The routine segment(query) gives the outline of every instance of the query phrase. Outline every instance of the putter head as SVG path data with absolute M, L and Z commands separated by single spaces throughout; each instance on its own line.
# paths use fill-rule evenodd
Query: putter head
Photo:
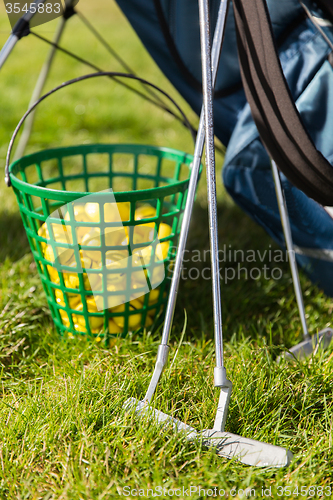
M 183 432 L 187 440 L 192 440 L 196 438 L 197 434 L 196 430 L 188 425 L 177 419 L 172 417 L 171 416 L 153 408 L 148 401 L 144 401 L 138 400 L 134 398 L 130 398 L 125 402 L 123 406 L 126 411 L 133 411 L 134 409 L 135 414 L 141 417 L 145 416 L 152 419 L 156 423 L 160 424 L 164 424 L 164 427 L 168 426 L 172 426 L 176 432 Z
M 289 352 L 284 353 L 277 358 L 277 362 L 281 361 L 281 359 L 291 360 L 294 359 L 301 360 L 311 356 L 311 355 L 316 353 L 320 349 L 327 349 L 333 337 L 333 329 L 327 328 L 322 330 L 316 334 L 304 340 L 298 344 L 290 348 Z
M 218 455 L 230 459 L 234 458 L 246 465 L 261 467 L 274 467 L 278 468 L 288 466 L 293 458 L 293 454 L 287 449 L 251 439 L 245 438 L 241 436 L 226 432 L 218 432 L 213 429 L 203 431 L 201 435 L 203 440 L 203 444 L 209 447 L 214 447 Z
M 134 398 L 130 398 L 125 402 L 124 407 L 127 411 L 135 411 L 136 415 L 150 417 L 157 423 L 161 424 L 165 427 L 171 425 L 176 432 L 182 433 L 187 440 L 192 442 L 201 438 L 203 445 L 215 448 L 218 455 L 230 459 L 235 458 L 244 464 L 260 467 L 283 467 L 288 466 L 293 457 L 292 453 L 286 449 L 225 432 L 220 432 L 213 430 L 207 430 L 199 434 L 195 429 L 179 420 L 151 407 L 147 402 L 141 401 Z

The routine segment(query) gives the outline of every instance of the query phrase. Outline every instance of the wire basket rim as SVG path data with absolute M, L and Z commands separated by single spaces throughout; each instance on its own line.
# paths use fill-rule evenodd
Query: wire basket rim
M 174 180 L 167 185 L 149 188 L 125 191 L 113 191 L 114 195 L 120 200 L 120 198 L 126 198 L 131 195 L 147 195 L 147 200 L 154 197 L 158 198 L 163 191 L 177 188 L 177 190 L 181 190 L 187 186 L 189 182 L 192 163 L 194 159 L 192 155 L 183 151 L 167 147 L 136 143 L 97 143 L 95 144 L 87 144 L 45 149 L 24 156 L 12 162 L 9 168 L 9 173 L 11 180 L 16 187 L 22 189 L 29 194 L 29 188 L 36 191 L 41 195 L 52 195 L 55 199 L 59 196 L 63 196 L 69 201 L 92 194 L 102 197 L 106 193 L 87 191 L 89 192 L 63 190 L 48 188 L 19 179 L 13 171 L 19 165 L 22 160 L 31 160 L 47 153 L 72 152 L 84 149 L 88 151 L 91 149 L 93 153 L 97 154 L 103 152 L 95 149 L 114 148 L 131 148 L 134 150 L 148 149 L 156 152 L 173 154 L 182 156 L 182 162 L 189 167 L 189 175 L 187 179 L 183 180 Z M 140 154 L 150 154 L 144 151 Z M 124 154 L 128 153 L 125 150 Z

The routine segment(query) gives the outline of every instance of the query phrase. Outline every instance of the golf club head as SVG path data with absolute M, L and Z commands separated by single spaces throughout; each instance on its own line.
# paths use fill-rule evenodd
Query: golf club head
M 196 438 L 197 434 L 196 430 L 192 427 L 171 416 L 153 408 L 149 403 L 145 401 L 141 401 L 134 398 L 129 398 L 124 404 L 124 409 L 128 411 L 132 411 L 134 410 L 137 415 L 141 416 L 145 416 L 152 418 L 156 423 L 161 424 L 165 424 L 165 426 L 173 425 L 172 426 L 176 432 L 184 432 L 186 439 L 191 440 Z
M 209 447 L 214 447 L 218 455 L 230 459 L 234 458 L 246 465 L 261 467 L 275 467 L 279 468 L 288 466 L 293 458 L 293 454 L 287 449 L 277 446 L 250 439 L 234 434 L 226 432 L 219 432 L 212 429 L 203 431 L 201 435 L 203 440 L 203 444 Z
M 277 358 L 277 362 L 279 362 L 283 359 L 290 360 L 294 359 L 301 360 L 311 356 L 311 355 L 316 353 L 320 349 L 327 349 L 332 339 L 333 335 L 333 329 L 327 328 L 322 330 L 317 334 L 310 337 L 304 340 L 298 344 L 292 347 L 289 351 L 282 354 Z
M 207 430 L 199 433 L 192 427 L 160 411 L 153 408 L 143 401 L 139 401 L 134 398 L 130 398 L 125 402 L 124 407 L 127 411 L 135 411 L 136 414 L 142 416 L 146 415 L 151 418 L 157 423 L 172 426 L 176 432 L 182 432 L 186 439 L 190 441 L 201 440 L 205 446 L 215 448 L 219 456 L 230 459 L 234 458 L 246 465 L 261 467 L 283 467 L 288 466 L 293 457 L 292 453 L 286 449 L 225 432 L 220 432 L 213 430 Z

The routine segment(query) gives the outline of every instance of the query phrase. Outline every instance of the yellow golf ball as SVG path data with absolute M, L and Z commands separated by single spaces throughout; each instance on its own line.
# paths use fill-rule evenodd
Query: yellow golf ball
M 153 322 L 153 319 L 147 314 L 145 322 L 145 328 L 147 328 L 151 326 L 152 326 Z
M 152 290 L 147 294 L 141 296 L 136 299 L 141 303 L 141 308 L 145 301 L 146 295 L 148 295 L 148 305 L 151 305 L 157 302 L 159 298 L 160 293 L 160 289 L 159 288 L 155 288 L 157 289 Z
M 120 220 L 123 221 L 128 221 L 130 216 L 130 202 L 120 202 L 116 203 L 104 203 L 104 222 L 116 222 Z
M 87 333 L 87 329 L 85 325 L 78 323 L 78 315 L 74 315 L 73 313 L 72 317 L 74 325 L 75 330 L 81 333 Z
M 156 216 L 156 209 L 152 206 L 148 204 L 144 204 L 136 209 L 135 212 L 135 219 L 137 220 L 141 220 L 145 218 L 152 218 Z
M 110 318 L 109 321 L 108 325 L 109 327 L 109 333 L 112 334 L 118 334 L 123 332 L 123 330 L 115 321 Z
M 102 329 L 104 322 L 104 318 L 99 316 L 89 316 L 88 320 L 89 322 L 90 328 L 93 330 L 98 330 Z M 80 326 L 81 327 L 87 327 L 85 319 L 85 317 L 81 315 L 76 315 L 76 324 Z
M 80 256 L 81 264 L 84 269 L 91 269 L 93 261 L 92 260 L 88 255 L 83 252 L 85 251 L 80 250 Z
M 116 228 L 118 227 L 109 227 L 105 228 L 104 236 L 105 240 L 105 245 L 109 247 L 120 246 L 124 246 L 125 248 L 128 244 L 128 231 L 126 227 Z
M 127 261 L 123 259 L 127 259 L 128 255 L 128 251 L 129 250 L 125 249 L 123 250 L 113 250 L 107 251 L 105 255 L 106 259 L 106 265 L 107 269 L 111 269 L 115 267 L 116 266 L 124 267 L 124 269 L 127 265 Z
M 149 294 L 149 298 L 148 303 L 150 305 L 156 303 L 158 299 L 160 294 L 160 290 L 157 288 L 158 289 L 151 290 Z
M 70 324 L 69 318 L 67 312 L 61 309 L 59 309 L 59 313 L 62 319 L 62 321 L 65 326 L 69 326 Z
M 74 202 L 73 207 L 74 217 L 77 222 L 93 222 L 87 214 L 84 205 L 80 204 Z M 70 212 L 68 211 L 64 217 L 65 221 L 70 221 Z
M 64 273 L 63 275 L 64 281 L 66 288 L 71 288 L 78 289 L 80 284 L 78 274 L 74 273 Z
M 58 284 L 60 283 L 60 280 L 59 275 L 57 271 L 54 267 L 48 265 L 47 268 L 50 278 L 53 283 Z
M 172 230 L 171 226 L 165 223 L 161 222 L 159 226 L 158 234 L 158 238 L 160 239 L 168 237 L 171 234 Z
M 167 259 L 170 245 L 170 242 L 168 241 L 166 241 L 159 244 L 158 245 L 158 253 L 159 251 L 162 257 L 162 260 L 166 260 Z
M 102 261 L 101 251 L 89 250 L 80 250 L 81 262 L 83 267 L 87 269 L 101 269 L 102 265 L 101 261 Z
M 41 227 L 39 228 L 38 233 L 39 236 L 44 238 L 49 239 L 49 233 L 47 229 L 46 223 L 43 223 Z
M 100 222 L 100 208 L 98 203 L 93 202 L 89 202 L 84 205 L 84 208 L 85 212 L 90 220 L 93 222 Z
M 72 309 L 76 309 L 78 305 L 79 305 L 81 300 L 81 296 L 78 294 L 66 294 L 68 295 L 68 299 L 69 305 Z M 56 288 L 55 292 L 56 302 L 60 305 L 65 307 L 65 300 L 64 295 L 62 291 Z
M 87 296 L 86 299 L 86 303 L 88 312 L 98 312 L 97 306 L 96 305 L 95 298 L 92 296 Z M 76 310 L 82 312 L 83 310 L 83 306 L 82 302 L 81 302 L 77 305 Z
M 100 229 L 98 228 L 92 228 L 89 230 L 89 228 L 85 228 L 89 231 L 88 232 L 86 232 L 82 238 L 82 240 L 81 244 L 85 246 L 99 246 L 101 245 L 100 234 Z
M 134 227 L 133 236 L 133 243 L 135 244 L 146 243 L 146 244 L 151 242 L 155 240 L 156 238 L 156 234 L 155 223 L 149 223 L 147 224 L 141 224 Z
M 133 314 L 128 316 L 128 326 L 131 330 L 135 330 L 139 328 L 141 325 L 141 314 L 139 313 L 137 314 Z M 123 329 L 125 324 L 125 317 L 123 316 L 115 316 L 113 319 L 116 324 L 121 328 Z M 112 312 L 125 312 L 125 304 L 123 304 L 119 306 L 112 309 Z M 134 311 L 137 309 L 130 304 L 129 307 L 129 311 Z
M 54 262 L 55 258 L 54 257 L 54 252 L 52 247 L 50 246 L 52 245 L 47 245 L 45 249 L 44 250 L 44 255 L 45 259 L 49 261 Z
M 51 226 L 53 234 L 54 240 L 58 242 L 59 241 L 65 241 L 70 244 L 74 243 L 73 242 L 72 237 L 72 230 L 70 226 L 69 225 L 52 223 Z M 48 235 L 48 231 L 46 229 L 47 233 Z
M 96 316 L 89 316 L 89 324 L 91 329 L 97 331 L 95 332 L 96 334 L 98 330 L 102 329 L 104 324 L 104 317 Z
M 102 274 L 92 273 L 83 273 L 84 286 L 85 290 L 100 291 L 101 291 L 102 287 Z
M 64 265 L 68 266 L 74 262 L 75 262 L 75 257 L 74 250 L 69 248 L 60 247 L 56 247 L 56 254 L 55 254 L 51 245 L 47 245 L 44 249 L 44 255 L 45 259 L 51 262 L 57 261 L 57 265 Z M 64 243 L 68 243 L 62 240 L 58 242 Z

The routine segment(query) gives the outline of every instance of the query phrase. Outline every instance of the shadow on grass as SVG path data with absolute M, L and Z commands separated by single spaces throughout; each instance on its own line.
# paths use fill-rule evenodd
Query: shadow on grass
M 15 213 L 1 212 L 1 219 L 0 242 L 0 264 L 8 257 L 12 262 L 16 261 L 25 255 L 30 249 L 21 217 L 19 212 Z

